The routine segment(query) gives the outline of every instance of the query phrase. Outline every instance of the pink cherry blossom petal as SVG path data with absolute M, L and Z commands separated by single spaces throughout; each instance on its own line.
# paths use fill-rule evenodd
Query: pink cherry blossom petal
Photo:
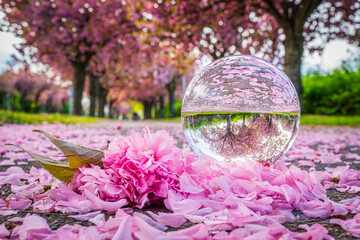
M 183 213 L 160 213 L 156 214 L 149 211 L 147 213 L 158 222 L 161 224 L 168 226 L 175 227 L 175 228 L 179 227 L 186 222 L 186 220 Z
M 350 235 L 360 238 L 360 213 L 358 213 L 351 219 L 346 220 L 334 219 L 330 219 L 330 223 L 339 225 Z
M 157 221 L 153 220 L 152 218 L 145 215 L 146 214 L 142 214 L 140 213 L 136 212 L 132 215 L 135 217 L 137 217 L 141 219 L 151 226 L 159 230 L 164 231 L 168 229 L 167 227 Z
M 180 189 L 184 192 L 191 193 L 195 194 L 203 192 L 204 190 L 185 172 L 185 173 L 182 174 L 179 179 L 180 183 Z
M 5 207 L 6 209 L 7 205 L 4 199 L 0 198 L 0 208 L 1 208 Z
M 101 213 L 101 211 L 94 211 L 96 212 L 91 212 L 86 214 L 72 215 L 67 216 L 70 217 L 80 221 L 88 221 L 90 219 L 95 217 Z
M 335 239 L 329 235 L 328 234 L 328 230 L 324 227 L 321 225 L 317 223 L 316 223 L 310 226 L 303 224 L 305 225 L 300 225 L 299 227 L 304 229 L 308 232 L 297 233 L 293 234 L 296 238 L 297 239 L 304 239 L 321 240 L 326 239 L 330 240 Z
M 133 220 L 133 222 L 139 230 L 135 231 L 134 232 L 134 236 L 138 238 L 138 239 L 147 240 L 151 240 L 155 239 L 160 238 L 166 235 L 165 232 L 164 232 L 153 227 L 140 218 L 138 217 L 134 217 Z
M 17 200 L 9 200 L 9 208 L 12 209 L 17 209 L 24 210 L 26 209 L 31 205 L 32 201 L 27 199 L 21 199 Z
M 307 160 L 301 160 L 299 161 L 298 162 L 299 166 L 309 167 L 313 167 L 315 168 L 316 166 L 314 162 Z
M 304 214 L 309 217 L 313 217 L 326 218 L 330 216 L 332 211 L 332 203 L 330 202 L 325 202 L 318 200 L 312 200 L 312 201 L 301 203 L 300 202 L 300 206 Z
M 185 237 L 190 237 L 193 239 L 210 239 L 208 232 L 208 228 L 203 224 L 198 224 L 191 227 L 184 229 L 167 233 L 168 239 L 175 239 L 176 237 L 187 236 Z
M 51 230 L 45 219 L 41 217 L 36 215 L 32 215 L 28 214 L 24 219 L 22 225 L 16 227 L 13 231 L 12 235 L 17 235 L 21 239 L 42 239 L 46 238 L 50 233 L 51 235 Z
M 6 229 L 5 224 L 0 224 L 0 238 L 5 239 L 6 239 L 6 237 L 10 235 L 10 234 L 9 230 Z
M 18 213 L 18 211 L 13 210 L 9 210 L 7 209 L 5 210 L 0 210 L 0 215 L 5 216 L 13 215 Z
M 101 214 L 99 214 L 96 216 L 88 220 L 98 226 L 103 226 L 105 223 L 105 216 L 102 212 Z
M 91 200 L 95 209 L 102 209 L 108 211 L 115 211 L 124 206 L 128 204 L 128 202 L 126 199 L 122 199 L 118 201 L 114 202 L 107 202 L 102 200 L 86 189 L 85 189 L 84 193 L 89 200 Z
M 113 237 L 112 236 L 112 240 L 131 240 L 133 239 L 132 234 L 132 221 L 131 216 L 126 216 L 122 221 Z

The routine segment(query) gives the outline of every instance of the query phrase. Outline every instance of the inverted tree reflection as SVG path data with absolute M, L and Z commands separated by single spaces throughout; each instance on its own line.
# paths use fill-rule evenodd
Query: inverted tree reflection
M 185 118 L 188 128 L 192 129 L 189 134 L 194 140 L 194 144 L 197 144 L 200 152 L 209 151 L 223 160 L 228 161 L 238 161 L 246 159 L 250 159 L 261 162 L 272 162 L 281 157 L 296 135 L 296 126 L 298 123 L 298 116 L 289 114 L 279 113 L 275 114 L 267 113 L 230 113 L 210 114 L 196 114 Z

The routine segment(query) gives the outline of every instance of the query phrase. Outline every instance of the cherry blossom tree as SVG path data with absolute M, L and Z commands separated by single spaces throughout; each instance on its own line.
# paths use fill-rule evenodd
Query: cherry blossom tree
M 114 96 L 115 89 L 121 92 L 125 86 L 127 81 L 132 81 L 128 78 L 132 71 L 131 69 L 138 64 L 139 59 L 138 55 L 150 51 L 143 48 L 146 45 L 140 43 L 143 24 L 137 24 L 136 27 L 138 31 L 135 31 L 130 34 L 124 36 L 126 37 L 117 40 L 116 44 L 109 44 L 104 47 L 102 51 L 92 57 L 88 73 L 90 80 L 90 115 L 94 116 L 97 101 L 98 105 L 98 117 L 104 117 L 104 107 L 106 102 L 106 98 Z M 110 99 L 110 103 L 119 100 Z M 110 96 L 109 94 L 111 90 L 112 94 Z M 146 23 L 146 19 L 142 22 Z
M 48 62 L 49 58 L 54 59 L 65 59 L 68 64 L 72 64 L 73 72 L 74 102 L 74 114 L 81 115 L 82 111 L 81 101 L 85 78 L 86 71 L 93 56 L 103 51 L 104 47 L 112 47 L 119 43 L 124 44 L 128 36 L 131 36 L 136 29 L 135 21 L 139 20 L 140 15 L 135 8 L 134 1 L 113 1 L 83 0 L 74 2 L 70 0 L 64 1 L 15 1 L 5 0 L 1 2 L 1 9 L 6 15 L 5 19 L 11 24 L 3 24 L 0 29 L 12 32 L 25 39 L 24 46 L 31 46 L 36 48 L 36 56 L 39 61 Z
M 303 91 L 301 80 L 301 64 L 304 47 L 308 48 L 312 51 L 317 50 L 321 51 L 324 45 L 323 43 L 336 38 L 342 38 L 346 39 L 351 43 L 360 44 L 359 38 L 360 36 L 360 6 L 359 2 L 346 0 L 338 1 L 322 1 L 318 0 L 314 1 L 307 0 L 297 1 L 275 1 L 264 0 L 258 1 L 253 4 L 256 16 L 261 16 L 260 9 L 273 18 L 278 25 L 273 24 L 273 29 L 285 37 L 282 43 L 285 51 L 284 60 L 284 71 L 290 77 L 296 88 L 301 99 Z M 322 42 L 319 46 L 314 40 L 321 37 Z
M 170 42 L 165 41 L 161 43 L 162 47 L 154 54 L 153 67 L 155 82 L 157 85 L 166 89 L 169 97 L 169 102 L 170 118 L 175 117 L 175 111 L 174 107 L 175 99 L 175 93 L 177 88 L 181 83 L 183 75 L 184 76 L 191 72 L 192 68 L 194 67 L 195 59 L 193 55 L 184 47 L 184 44 L 177 44 L 173 47 Z M 159 97 L 160 103 L 160 113 L 162 112 L 163 106 L 163 96 L 162 93 Z M 162 118 L 164 114 L 160 114 Z
M 0 77 L 0 92 L 5 93 L 10 93 L 12 90 L 13 81 L 15 77 L 16 74 L 11 70 L 7 70 L 1 74 Z
M 37 103 L 42 92 L 44 92 L 48 87 L 49 89 L 50 85 L 48 81 L 42 76 L 44 75 L 37 74 L 33 74 L 28 71 L 25 69 L 14 75 L 12 88 L 20 94 L 21 98 L 21 110 L 25 112 L 25 100 L 31 100 L 36 102 Z
M 163 1 L 154 4 L 148 8 L 157 18 L 159 25 L 164 29 L 167 37 L 173 41 L 185 42 L 189 48 L 197 46 L 204 53 L 216 58 L 236 53 L 247 54 L 258 54 L 267 60 L 283 66 L 285 73 L 289 76 L 296 88 L 300 97 L 303 91 L 300 71 L 304 47 L 312 51 L 321 51 L 325 42 L 338 38 L 346 39 L 351 43 L 359 45 L 360 13 L 360 4 L 356 1 L 343 0 L 339 1 L 305 0 L 294 1 L 290 0 L 265 0 L 231 1 L 218 0 L 200 1 Z M 318 38 L 323 40 L 317 43 Z

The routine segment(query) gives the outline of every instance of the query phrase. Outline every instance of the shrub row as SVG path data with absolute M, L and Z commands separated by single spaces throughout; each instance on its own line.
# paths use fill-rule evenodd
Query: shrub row
M 349 70 L 345 67 L 336 70 L 331 73 L 323 75 L 316 73 L 309 74 L 303 77 L 303 84 L 304 88 L 303 99 L 303 112 L 313 114 L 338 115 L 360 115 L 360 65 L 356 71 Z

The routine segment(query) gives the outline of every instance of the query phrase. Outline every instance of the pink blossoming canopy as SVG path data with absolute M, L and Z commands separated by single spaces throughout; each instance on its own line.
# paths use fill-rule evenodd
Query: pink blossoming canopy
M 185 93 L 182 108 L 182 121 L 186 137 L 194 151 L 200 154 L 204 154 L 221 161 L 245 162 L 249 160 L 267 163 L 272 163 L 278 159 L 291 147 L 299 127 L 300 105 L 296 90 L 289 78 L 277 67 L 258 58 L 250 56 L 230 56 L 218 60 L 205 67 L 196 74 L 190 83 Z

